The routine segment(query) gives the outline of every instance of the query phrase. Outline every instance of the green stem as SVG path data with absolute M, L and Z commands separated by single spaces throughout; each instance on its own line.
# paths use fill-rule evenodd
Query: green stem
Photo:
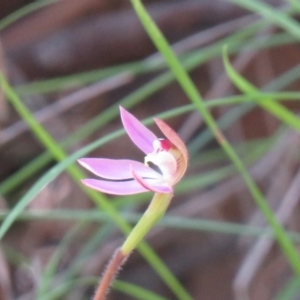
M 149 206 L 139 221 L 126 239 L 121 249 L 124 255 L 128 255 L 135 249 L 137 245 L 154 225 L 164 214 L 168 207 L 173 194 L 167 194 L 155 193 L 151 202 Z

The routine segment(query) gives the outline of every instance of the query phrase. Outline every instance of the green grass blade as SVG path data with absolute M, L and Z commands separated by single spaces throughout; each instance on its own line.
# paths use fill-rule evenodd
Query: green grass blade
M 84 243 L 82 247 L 70 266 L 66 270 L 61 277 L 63 281 L 72 279 L 76 277 L 80 273 L 82 269 L 85 265 L 90 259 L 91 255 L 101 247 L 105 244 L 105 242 L 115 227 L 111 221 L 106 217 L 106 223 L 101 223 L 101 227 L 86 241 Z M 91 220 L 87 219 L 85 220 L 81 220 L 81 222 L 91 222 Z
M 298 22 L 290 17 L 287 13 L 281 10 L 275 8 L 262 1 L 252 0 L 229 0 L 236 4 L 252 11 L 261 15 L 269 21 L 274 24 L 282 28 L 288 32 L 299 40 L 300 38 L 300 27 Z
M 298 0 L 288 0 L 288 1 L 290 4 L 292 8 L 293 9 L 298 10 L 296 11 L 300 12 L 300 4 Z
M 43 7 L 54 3 L 60 1 L 58 0 L 46 0 L 42 1 L 34 2 L 23 7 L 9 15 L 0 21 L 0 31 L 1 31 L 15 22 L 21 18 Z
M 46 94 L 50 93 L 55 92 L 64 88 L 69 88 L 76 87 L 92 83 L 112 77 L 123 74 L 124 75 L 136 76 L 137 75 L 150 72 L 158 69 L 163 66 L 158 66 L 154 67 L 142 62 L 133 62 L 125 64 L 101 69 L 99 69 L 85 72 L 49 79 L 38 81 L 33 82 L 15 86 L 15 91 L 20 95 L 25 96 L 35 94 Z
M 225 234 L 258 237 L 264 237 L 266 238 L 273 237 L 273 233 L 270 229 L 257 226 L 252 226 L 229 222 L 191 218 L 166 215 L 159 221 L 158 226 L 180 230 L 184 230 L 204 232 L 215 232 Z M 39 221 L 47 220 L 88 222 L 103 223 L 109 224 L 110 218 L 106 213 L 92 210 L 75 210 L 71 211 L 67 210 L 55 210 L 51 212 L 45 212 L 25 211 L 19 214 L 15 219 L 19 221 L 34 221 L 41 220 Z M 136 223 L 141 216 L 141 214 L 129 212 L 124 212 L 120 214 L 124 219 L 131 223 Z M 288 232 L 287 233 L 293 241 L 299 244 L 300 242 L 300 234 L 297 232 Z M 8 215 L 8 212 L 0 212 L 0 220 L 1 220 Z
M 67 280 L 63 282 L 59 285 L 57 285 L 51 289 L 48 293 L 43 295 L 39 300 L 52 300 L 63 299 L 70 290 L 74 289 L 74 286 L 82 287 L 86 287 L 93 286 L 99 283 L 99 278 L 93 277 L 86 277 L 78 279 Z M 123 292 L 133 297 L 137 297 L 137 299 L 156 300 L 166 300 L 166 299 L 146 289 L 137 286 L 133 284 L 126 283 L 118 280 L 115 280 L 113 287 L 115 289 Z M 146 298 L 142 296 L 146 294 Z
M 118 281 L 118 280 L 113 283 L 113 287 L 114 289 L 129 295 L 134 298 L 138 300 L 142 299 L 145 300 L 167 300 L 167 299 L 152 292 L 136 285 L 131 284 L 123 281 Z
M 79 225 L 76 225 L 68 231 L 50 258 L 40 278 L 39 279 L 39 285 L 37 289 L 36 294 L 37 299 L 41 299 L 43 294 L 48 294 L 48 291 L 51 290 L 51 283 L 53 279 L 54 278 L 58 268 L 64 252 L 67 251 L 67 248 L 71 242 L 71 241 L 75 239 L 77 234 L 78 234 L 82 226 L 82 224 L 77 224 Z
M 0 227 L 0 238 L 1 240 L 9 228 L 16 219 L 19 214 L 21 213 L 34 197 L 36 197 L 40 191 L 54 179 L 62 173 L 69 165 L 73 163 L 78 159 L 86 155 L 91 151 L 111 140 L 120 136 L 123 131 L 118 131 L 113 134 L 108 135 L 105 137 L 96 141 L 72 154 L 52 168 L 47 172 L 38 180 L 35 183 L 27 192 L 18 202 L 3 221 Z
M 279 103 L 274 101 L 271 97 L 267 97 L 260 93 L 260 92 L 255 86 L 250 83 L 238 73 L 235 70 L 230 63 L 229 60 L 226 48 L 224 48 L 223 57 L 224 65 L 227 73 L 229 77 L 238 89 L 239 88 L 244 94 L 254 94 L 256 93 L 258 97 L 255 98 L 256 103 L 267 111 L 275 116 L 284 123 L 295 129 L 296 131 L 300 132 L 300 119 L 289 110 Z

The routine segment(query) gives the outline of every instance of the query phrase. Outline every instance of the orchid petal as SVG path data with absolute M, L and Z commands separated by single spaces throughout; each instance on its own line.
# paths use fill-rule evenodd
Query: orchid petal
M 131 167 L 133 167 L 142 177 L 157 178 L 161 176 L 161 175 L 152 169 L 139 162 L 131 160 L 124 159 L 116 160 L 112 159 L 92 158 L 84 158 L 77 160 L 81 165 L 96 175 L 103 178 L 117 180 L 128 179 L 132 178 Z
M 187 164 L 188 158 L 188 152 L 186 147 L 184 143 L 177 133 L 168 125 L 162 120 L 157 118 L 154 118 L 154 120 L 157 125 L 162 132 L 169 141 L 181 152 Z
M 134 144 L 139 148 L 146 154 L 150 154 L 153 150 L 153 142 L 158 138 L 147 128 L 137 119 L 131 114 L 122 107 L 120 105 L 120 112 L 123 125 L 128 135 Z
M 116 195 L 128 195 L 141 193 L 146 192 L 150 191 L 149 190 L 140 185 L 137 181 L 133 180 L 129 181 L 108 181 L 93 179 L 85 179 L 81 181 L 84 185 L 98 191 L 109 194 Z
M 133 168 L 132 170 L 132 174 L 135 180 L 143 187 L 148 190 L 159 193 L 173 193 L 173 191 L 172 187 L 167 184 L 163 182 L 158 182 L 157 180 L 149 179 L 143 179 Z

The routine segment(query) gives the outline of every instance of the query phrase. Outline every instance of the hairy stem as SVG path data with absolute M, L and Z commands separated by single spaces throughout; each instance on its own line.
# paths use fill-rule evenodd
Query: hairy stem
M 129 255 L 124 255 L 120 247 L 114 253 L 106 268 L 101 281 L 97 289 L 94 297 L 93 300 L 104 300 L 109 290 L 109 288 L 121 267 L 125 262 Z
M 154 225 L 164 214 L 169 205 L 171 199 L 173 195 L 171 194 L 167 194 L 155 193 L 151 202 L 149 206 L 139 221 L 133 229 L 125 241 L 121 248 L 124 254 L 129 254 L 136 248 L 138 244 L 148 232 Z

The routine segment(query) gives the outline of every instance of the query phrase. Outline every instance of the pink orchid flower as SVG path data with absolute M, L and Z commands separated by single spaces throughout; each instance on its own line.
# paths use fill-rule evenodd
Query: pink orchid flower
M 104 179 L 86 179 L 82 180 L 83 184 L 98 191 L 110 194 L 119 195 L 127 195 L 141 193 L 149 191 L 160 193 L 173 193 L 173 187 L 182 177 L 186 171 L 188 158 L 188 153 L 184 143 L 176 133 L 162 120 L 154 118 L 154 121 L 166 138 L 159 139 L 136 118 L 122 107 L 120 107 L 120 112 L 123 125 L 132 142 L 146 154 L 144 164 L 137 161 L 126 159 L 87 158 L 77 160 L 81 165 L 96 175 Z M 154 170 L 150 165 L 155 165 L 159 171 Z

